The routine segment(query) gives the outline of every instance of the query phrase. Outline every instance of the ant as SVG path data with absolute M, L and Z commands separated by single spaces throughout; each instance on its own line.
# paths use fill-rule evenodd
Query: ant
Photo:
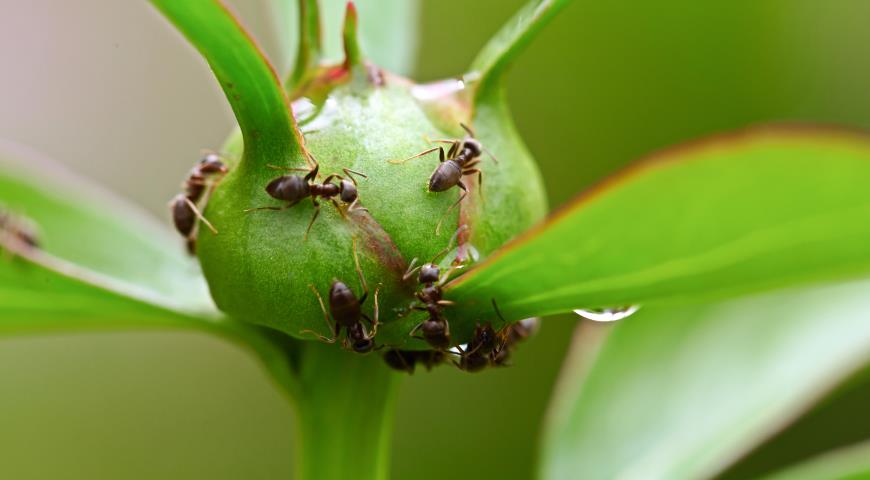
M 518 343 L 530 337 L 539 329 L 540 319 L 536 318 L 528 318 L 504 327 L 497 333 L 498 341 L 497 346 L 491 356 L 492 363 L 496 366 L 508 366 L 510 358 Z
M 223 175 L 227 173 L 227 168 L 216 153 L 208 153 L 194 166 L 183 184 L 185 192 L 177 195 L 170 201 L 170 208 L 176 230 L 186 239 L 189 254 L 195 254 L 196 220 L 200 220 L 216 235 L 217 230 L 201 213 L 197 206 L 202 200 L 210 194 L 215 185 L 210 179 L 217 175 Z M 207 195 L 206 187 L 210 187 Z
M 469 372 L 477 372 L 485 368 L 490 365 L 494 353 L 499 347 L 499 340 L 498 336 L 489 322 L 482 326 L 478 323 L 474 331 L 472 338 L 467 345 L 465 350 L 458 346 L 460 358 L 459 362 L 452 362 L 461 370 Z
M 278 170 L 295 171 L 305 171 L 307 175 L 284 175 L 274 179 L 267 185 L 265 190 L 271 197 L 289 203 L 282 207 L 274 207 L 268 206 L 248 209 L 244 212 L 263 210 L 281 211 L 292 207 L 307 197 L 311 197 L 315 210 L 305 232 L 304 239 L 307 239 L 309 232 L 320 212 L 320 204 L 317 200 L 318 197 L 330 200 L 342 216 L 346 215 L 334 198 L 338 196 L 341 201 L 348 205 L 347 212 L 357 209 L 358 195 L 357 184 L 353 174 L 368 178 L 365 174 L 345 168 L 342 169 L 348 179 L 337 174 L 329 174 L 322 183 L 314 183 L 319 171 L 319 165 L 314 159 L 314 165 L 311 169 L 282 167 L 273 165 L 266 165 L 270 168 Z M 338 185 L 332 183 L 333 178 L 341 180 Z
M 384 359 L 388 366 L 396 370 L 403 371 L 413 375 L 417 363 L 423 364 L 428 371 L 445 360 L 445 356 L 444 352 L 436 350 L 413 351 L 407 350 L 390 350 L 383 355 Z
M 12 251 L 22 248 L 29 249 L 39 248 L 39 240 L 35 225 L 30 220 L 12 213 L 1 207 L 0 208 L 0 246 Z
M 350 288 L 344 283 L 334 278 L 329 294 L 329 312 L 328 314 L 322 298 L 314 285 L 308 285 L 316 296 L 324 315 L 324 319 L 333 335 L 330 339 L 311 330 L 304 330 L 300 333 L 313 333 L 322 341 L 332 344 L 338 340 L 343 326 L 346 330 L 346 337 L 342 344 L 345 348 L 349 348 L 358 353 L 368 353 L 374 349 L 374 338 L 377 332 L 379 311 L 378 302 L 378 293 L 379 287 L 374 290 L 374 297 L 373 318 L 362 312 L 361 308 L 368 296 L 368 288 L 358 260 L 355 236 L 353 242 L 353 255 L 356 269 L 364 295 L 358 299 Z M 373 329 L 369 335 L 361 319 L 367 320 Z M 335 321 L 334 325 L 329 322 L 330 313 Z
M 435 262 L 440 257 L 447 253 L 458 235 L 466 226 L 462 225 L 453 236 L 445 249 L 435 255 L 429 263 L 414 267 L 417 259 L 413 258 L 402 279 L 406 281 L 419 271 L 418 283 L 423 287 L 414 294 L 418 300 L 423 303 L 423 306 L 414 306 L 413 309 L 425 311 L 429 314 L 429 318 L 419 324 L 410 332 L 411 337 L 420 329 L 422 333 L 422 339 L 435 349 L 442 350 L 448 349 L 451 343 L 448 321 L 442 315 L 443 306 L 453 305 L 451 301 L 443 299 L 442 287 L 453 271 L 462 266 L 453 266 L 442 276 L 440 268 Z
M 390 161 L 390 163 L 400 164 L 412 159 L 424 156 L 437 150 L 439 151 L 439 164 L 429 178 L 428 188 L 429 192 L 443 192 L 457 185 L 463 191 L 458 200 L 449 207 L 436 226 L 436 236 L 440 231 L 440 226 L 444 219 L 468 194 L 468 188 L 462 181 L 462 177 L 476 173 L 482 194 L 483 172 L 477 166 L 482 152 L 486 152 L 497 164 L 497 158 L 477 140 L 472 129 L 463 123 L 459 125 L 468 133 L 462 140 L 435 139 L 430 142 L 449 143 L 450 147 L 445 155 L 443 147 L 434 147 L 402 160 Z

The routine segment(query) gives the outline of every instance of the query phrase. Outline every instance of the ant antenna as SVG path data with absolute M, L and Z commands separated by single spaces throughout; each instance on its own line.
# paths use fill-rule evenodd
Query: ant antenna
M 389 163 L 394 164 L 402 164 L 410 160 L 421 157 L 440 149 L 443 151 L 443 147 L 433 147 L 429 149 L 417 154 L 407 158 L 398 160 L 394 159 L 388 160 Z M 443 152 L 442 155 L 443 158 Z

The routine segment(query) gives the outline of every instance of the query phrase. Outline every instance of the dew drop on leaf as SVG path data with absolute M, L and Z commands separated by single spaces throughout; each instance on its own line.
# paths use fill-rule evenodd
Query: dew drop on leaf
M 632 305 L 630 306 L 625 306 L 601 308 L 589 309 L 580 309 L 574 310 L 575 313 L 586 319 L 598 322 L 611 322 L 621 320 L 630 316 L 636 312 L 641 307 L 638 305 Z

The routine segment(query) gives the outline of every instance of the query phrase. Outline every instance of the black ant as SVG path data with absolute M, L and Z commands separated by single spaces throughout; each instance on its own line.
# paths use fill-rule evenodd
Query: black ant
M 183 185 L 185 192 L 180 194 L 173 198 L 170 204 L 174 225 L 177 230 L 186 240 L 189 253 L 195 254 L 196 220 L 200 220 L 216 235 L 217 230 L 200 212 L 197 206 L 207 195 L 206 190 L 209 186 L 214 187 L 215 183 L 211 181 L 214 176 L 226 174 L 228 169 L 216 153 L 209 153 L 204 157 L 193 167 Z
M 428 371 L 445 360 L 446 355 L 443 351 L 433 350 L 412 351 L 408 350 L 390 350 L 383 355 L 384 359 L 388 366 L 396 370 L 403 371 L 413 375 L 417 363 L 424 365 Z
M 364 293 L 358 300 L 350 288 L 344 282 L 334 279 L 329 292 L 329 314 L 327 311 L 322 298 L 314 285 L 308 285 L 316 296 L 324 315 L 324 319 L 333 335 L 330 339 L 311 330 L 304 330 L 300 333 L 313 333 L 322 341 L 329 343 L 335 343 L 339 337 L 343 326 L 347 331 L 343 346 L 349 348 L 358 353 L 368 353 L 374 349 L 374 338 L 377 332 L 378 324 L 378 293 L 379 287 L 374 290 L 374 297 L 373 318 L 363 313 L 361 308 L 368 296 L 368 288 L 358 260 L 356 245 L 356 239 L 353 238 L 353 253 L 356 270 Z M 367 320 L 373 329 L 369 335 L 361 319 Z M 333 326 L 329 319 L 330 314 L 336 322 Z
M 416 310 L 426 311 L 430 317 L 416 326 L 410 333 L 412 337 L 420 329 L 423 338 L 429 345 L 438 350 L 444 350 L 450 347 L 451 342 L 448 322 L 442 314 L 443 307 L 453 305 L 451 301 L 443 299 L 442 286 L 458 266 L 451 268 L 442 276 L 440 267 L 435 263 L 437 259 L 448 252 L 457 236 L 466 226 L 461 226 L 453 236 L 445 249 L 435 255 L 432 260 L 428 263 L 415 267 L 416 258 L 412 260 L 403 277 L 405 281 L 409 279 L 418 271 L 418 283 L 423 287 L 414 294 L 423 305 L 411 307 Z
M 39 248 L 40 244 L 36 228 L 33 222 L 28 219 L 12 213 L 0 207 L 0 245 L 11 251 L 18 250 L 22 248 L 29 249 Z
M 533 335 L 539 327 L 540 323 L 540 319 L 536 318 L 529 318 L 514 323 L 508 324 L 501 312 L 494 298 L 490 300 L 497 315 L 501 320 L 504 326 L 497 334 L 497 340 L 496 347 L 491 354 L 491 358 L 493 365 L 500 366 L 507 366 L 511 355 L 515 349 L 517 344 Z
M 460 358 L 459 362 L 453 362 L 459 369 L 469 372 L 477 372 L 489 366 L 492 360 L 492 356 L 498 347 L 498 336 L 489 322 L 482 326 L 478 323 L 471 339 L 464 350 L 460 347 L 458 347 Z
M 440 226 L 444 218 L 468 195 L 468 188 L 462 181 L 462 177 L 476 173 L 478 178 L 478 184 L 482 190 L 483 172 L 477 168 L 481 153 L 485 152 L 498 164 L 496 157 L 484 147 L 476 138 L 472 129 L 463 123 L 459 125 L 469 134 L 461 140 L 436 139 L 430 141 L 441 143 L 451 143 L 450 147 L 445 155 L 443 147 L 434 147 L 402 160 L 390 161 L 390 163 L 399 164 L 415 158 L 421 157 L 438 150 L 439 154 L 439 164 L 430 176 L 428 187 L 429 192 L 443 192 L 455 186 L 459 187 L 463 192 L 457 201 L 449 207 L 436 226 L 436 236 L 440 231 Z
M 491 359 L 494 366 L 508 366 L 510 358 L 518 343 L 532 336 L 539 327 L 540 319 L 536 318 L 528 318 L 503 327 L 497 334 L 498 340 L 496 349 L 492 352 Z
M 342 216 L 346 215 L 334 198 L 338 196 L 341 201 L 348 205 L 347 211 L 351 211 L 357 208 L 358 197 L 357 184 L 352 174 L 367 178 L 365 174 L 345 168 L 342 169 L 348 179 L 337 174 L 329 174 L 322 183 L 314 183 L 319 170 L 319 165 L 314 159 L 314 165 L 311 169 L 283 167 L 272 165 L 267 166 L 273 169 L 291 171 L 305 171 L 307 175 L 284 175 L 274 179 L 267 185 L 265 190 L 271 197 L 289 203 L 282 207 L 274 207 L 268 206 L 248 209 L 244 212 L 263 210 L 281 211 L 292 207 L 309 196 L 313 203 L 315 210 L 303 237 L 306 239 L 311 228 L 320 213 L 320 204 L 317 200 L 318 197 L 330 200 Z M 338 185 L 332 183 L 333 178 L 341 180 Z

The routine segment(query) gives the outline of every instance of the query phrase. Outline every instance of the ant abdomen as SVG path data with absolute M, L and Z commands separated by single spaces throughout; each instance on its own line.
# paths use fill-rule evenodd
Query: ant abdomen
M 454 161 L 440 163 L 430 178 L 428 189 L 432 192 L 442 192 L 448 190 L 454 186 L 458 185 L 463 175 L 461 167 Z
M 303 177 L 294 175 L 285 175 L 277 178 L 271 181 L 266 187 L 266 192 L 275 199 L 290 202 L 295 202 L 306 198 L 310 193 L 310 185 Z

